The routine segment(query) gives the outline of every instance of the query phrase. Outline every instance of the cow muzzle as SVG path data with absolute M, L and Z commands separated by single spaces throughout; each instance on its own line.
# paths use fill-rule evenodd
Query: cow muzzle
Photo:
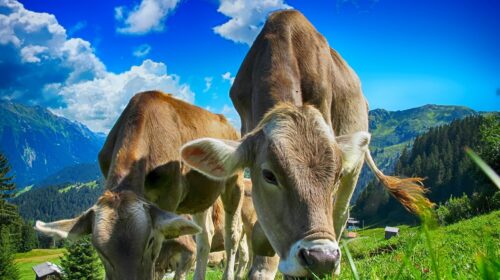
M 340 266 L 341 253 L 337 242 L 326 239 L 318 239 L 314 240 L 300 240 L 293 244 L 287 258 L 280 261 L 279 270 L 286 275 L 294 277 L 321 276 L 332 273 Z

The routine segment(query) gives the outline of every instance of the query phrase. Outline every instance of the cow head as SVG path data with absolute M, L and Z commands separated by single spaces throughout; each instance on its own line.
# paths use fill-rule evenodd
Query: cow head
M 83 235 L 92 234 L 92 242 L 98 253 L 104 265 L 106 273 L 106 279 L 153 279 L 155 261 L 160 251 L 164 239 L 169 239 L 184 235 L 196 234 L 201 229 L 192 222 L 180 216 L 162 210 L 138 197 L 133 192 L 127 191 L 115 193 L 107 191 L 101 196 L 96 204 L 81 215 L 73 219 L 63 220 L 50 223 L 36 222 L 35 229 L 45 234 L 60 238 L 77 239 Z
M 281 258 L 279 268 L 285 275 L 302 277 L 330 273 L 338 267 L 340 259 L 340 252 L 333 225 L 333 196 L 339 184 L 341 176 L 355 168 L 363 161 L 370 137 L 367 132 L 360 132 L 335 138 L 332 128 L 325 122 L 319 111 L 311 106 L 297 107 L 285 104 L 277 106 L 265 115 L 260 124 L 239 143 L 207 138 L 195 140 L 184 145 L 181 151 L 182 158 L 187 164 L 208 176 L 217 179 L 226 178 L 245 166 L 250 169 L 253 186 L 252 196 L 260 225 L 273 248 Z

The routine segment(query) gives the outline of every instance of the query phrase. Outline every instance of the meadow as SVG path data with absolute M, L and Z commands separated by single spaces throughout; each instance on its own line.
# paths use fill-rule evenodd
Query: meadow
M 354 239 L 343 241 L 343 259 L 341 275 L 334 279 L 500 279 L 500 210 L 488 214 L 476 217 L 447 226 L 443 226 L 430 229 L 426 226 L 415 227 L 401 226 L 399 236 L 386 240 L 384 236 L 384 228 L 367 229 L 358 231 L 359 237 Z M 16 254 L 16 264 L 21 273 L 21 279 L 34 279 L 34 274 L 30 267 L 47 260 L 58 264 L 65 249 L 41 250 L 37 249 L 27 253 Z M 207 273 L 207 280 L 222 279 L 222 270 L 217 268 L 210 268 Z M 280 274 L 275 279 L 283 279 Z M 191 273 L 188 279 L 192 279 Z M 333 277 L 326 277 L 325 280 Z

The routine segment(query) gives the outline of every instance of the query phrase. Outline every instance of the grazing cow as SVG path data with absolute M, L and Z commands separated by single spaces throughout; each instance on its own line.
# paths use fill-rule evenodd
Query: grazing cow
M 175 239 L 165 240 L 162 247 L 155 266 L 156 279 L 163 279 L 163 275 L 170 271 L 175 272 L 174 279 L 185 279 L 188 273 L 195 262 L 196 254 L 196 243 L 192 236 L 182 236 Z M 222 200 L 217 199 L 213 206 L 208 210 L 208 214 L 211 218 L 207 226 L 213 233 L 211 241 L 211 248 L 210 252 L 220 252 L 224 250 L 224 221 Z M 210 253 L 208 261 L 209 264 L 214 257 Z M 187 219 L 191 219 L 189 215 L 184 215 Z
M 194 234 L 202 230 L 196 237 L 197 249 L 197 259 L 195 279 L 204 279 L 213 232 L 208 226 L 210 218 L 207 211 L 220 195 L 224 205 L 225 217 L 225 244 L 228 260 L 224 276 L 229 279 L 233 278 L 236 252 L 241 233 L 240 212 L 243 193 L 242 173 L 228 176 L 226 180 L 213 180 L 184 165 L 181 161 L 179 150 L 184 143 L 202 137 L 211 137 L 236 141 L 239 137 L 237 133 L 222 115 L 217 115 L 157 91 L 139 93 L 133 97 L 110 132 L 99 155 L 99 161 L 102 173 L 106 176 L 106 192 L 93 207 L 76 219 L 47 223 L 37 222 L 36 228 L 42 232 L 62 237 L 74 238 L 84 234 L 92 233 L 92 241 L 100 256 L 105 267 L 107 279 L 152 279 L 154 275 L 154 264 L 164 239 L 174 238 L 183 235 Z M 182 214 L 193 214 L 194 223 L 170 212 Z
M 157 275 L 156 279 L 162 279 L 162 276 L 168 271 L 175 271 L 174 279 L 184 279 L 194 263 L 194 258 L 196 255 L 196 243 L 190 236 L 182 236 L 175 239 L 165 241 L 162 248 L 156 263 L 156 271 Z M 249 260 L 249 254 L 248 245 L 251 245 L 252 229 L 257 219 L 251 198 L 251 180 L 244 179 L 245 196 L 242 204 L 241 217 L 244 226 L 245 238 L 242 237 L 238 250 L 238 266 L 235 275 L 237 279 L 244 279 L 246 270 Z M 224 243 L 223 239 L 224 231 L 224 216 L 221 215 L 223 206 L 219 198 L 209 212 L 212 218 L 211 222 L 208 227 L 213 229 L 214 234 L 211 244 L 211 252 L 209 256 L 209 265 L 212 261 L 213 266 L 219 263 L 226 257 L 216 253 L 218 253 L 224 250 Z M 247 246 L 247 238 L 250 239 Z
M 406 208 L 418 212 L 430 206 L 430 202 L 425 198 L 420 178 L 403 179 L 384 175 L 376 166 L 368 150 L 370 135 L 368 131 L 368 107 L 362 92 L 358 77 L 337 52 L 330 48 L 326 40 L 299 11 L 287 10 L 271 14 L 262 30 L 254 42 L 241 66 L 231 89 L 230 96 L 241 118 L 243 140 L 231 143 L 209 138 L 195 140 L 183 146 L 182 153 L 183 160 L 190 166 L 215 179 L 227 178 L 242 168 L 249 167 L 253 186 L 252 196 L 260 226 L 272 247 L 280 257 L 279 270 L 287 276 L 300 277 L 328 274 L 339 269 L 340 253 L 338 242 L 348 217 L 348 206 L 362 166 L 365 160 L 376 176 Z

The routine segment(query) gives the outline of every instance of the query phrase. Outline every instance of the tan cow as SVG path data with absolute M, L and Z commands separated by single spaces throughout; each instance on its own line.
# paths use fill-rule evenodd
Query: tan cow
M 348 206 L 362 166 L 365 160 L 377 177 L 406 208 L 418 212 L 430 206 L 430 202 L 424 197 L 420 178 L 402 179 L 385 175 L 376 167 L 368 150 L 370 135 L 368 131 L 368 108 L 357 76 L 342 58 L 330 48 L 326 40 L 299 11 L 287 10 L 271 14 L 261 32 L 256 39 L 241 66 L 231 89 L 231 98 L 241 118 L 243 138 L 241 142 L 230 143 L 208 138 L 195 140 L 185 145 L 182 151 L 183 160 L 192 167 L 213 178 L 226 178 L 245 167 L 249 167 L 253 186 L 253 200 L 260 226 L 272 247 L 280 257 L 279 270 L 286 275 L 297 277 L 328 274 L 340 268 L 340 252 L 338 242 L 348 217 Z
M 185 279 L 187 274 L 193 265 L 196 254 L 196 242 L 189 236 L 182 236 L 175 239 L 165 241 L 159 256 L 156 262 L 156 271 L 157 275 L 156 279 L 162 279 L 162 276 L 168 271 L 175 271 L 174 279 Z M 241 217 L 244 227 L 244 234 L 238 248 L 238 266 L 235 275 L 237 279 L 245 279 L 246 270 L 250 258 L 248 245 L 251 247 L 252 231 L 257 219 L 251 196 L 252 185 L 250 180 L 244 179 L 245 194 L 242 205 L 241 213 Z M 216 254 L 224 250 L 224 243 L 223 239 L 224 231 L 224 216 L 220 214 L 223 212 L 222 204 L 219 198 L 209 212 L 212 218 L 209 228 L 213 228 L 214 233 L 211 245 L 211 252 L 209 256 L 209 264 L 216 265 L 222 261 L 226 257 Z M 260 259 L 257 255 L 257 259 L 253 263 L 259 263 L 266 260 Z M 264 268 L 261 268 L 261 275 Z M 270 269 L 274 269 L 274 265 Z M 275 271 L 271 274 L 274 275 Z M 262 265 L 257 266 L 262 267 Z
M 225 215 L 225 244 L 228 260 L 224 276 L 229 279 L 233 278 L 236 252 L 241 233 L 240 212 L 243 192 L 242 173 L 228 176 L 226 180 L 212 180 L 185 165 L 181 162 L 179 150 L 182 145 L 191 140 L 202 137 L 237 140 L 238 134 L 222 115 L 217 115 L 157 91 L 139 93 L 133 97 L 110 132 L 99 155 L 100 168 L 106 179 L 106 192 L 93 207 L 76 219 L 47 223 L 37 222 L 36 227 L 39 231 L 56 236 L 74 238 L 91 232 L 93 245 L 97 250 L 105 267 L 107 279 L 124 279 L 139 280 L 154 278 L 154 264 L 164 239 L 172 238 L 201 231 L 196 237 L 197 251 L 196 279 L 204 279 L 213 231 L 208 225 L 210 218 L 207 210 L 220 196 L 224 205 Z M 193 214 L 194 223 L 170 212 L 182 214 Z

